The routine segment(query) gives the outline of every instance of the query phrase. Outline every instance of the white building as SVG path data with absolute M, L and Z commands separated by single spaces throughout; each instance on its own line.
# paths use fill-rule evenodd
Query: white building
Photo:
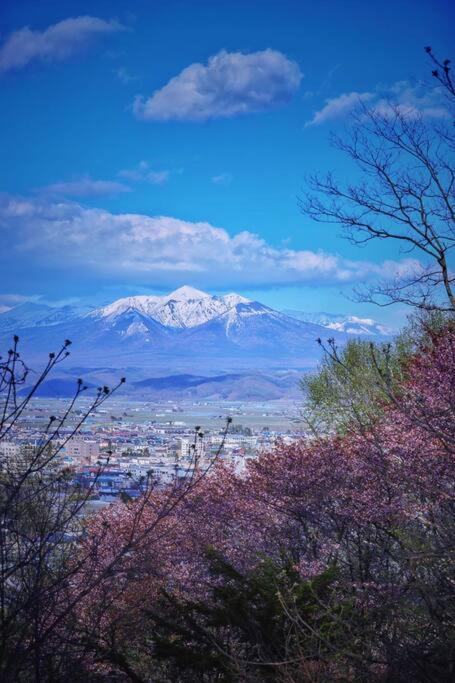
M 186 438 L 181 438 L 180 441 L 180 456 L 186 459 L 190 459 L 195 457 L 200 458 L 204 457 L 206 453 L 206 444 L 202 439 L 198 438 L 196 442 L 193 437 L 192 439 Z
M 224 440 L 224 446 L 227 448 L 236 448 L 240 447 L 247 448 L 252 448 L 256 447 L 258 443 L 258 439 L 256 436 L 252 436 L 241 434 L 228 434 Z M 220 435 L 215 435 L 211 437 L 211 441 L 212 445 L 221 445 L 224 437 Z

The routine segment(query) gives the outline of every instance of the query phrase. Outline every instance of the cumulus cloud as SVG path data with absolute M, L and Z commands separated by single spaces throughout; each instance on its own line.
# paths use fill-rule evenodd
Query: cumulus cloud
M 273 247 L 256 234 L 246 231 L 231 235 L 225 230 L 205 222 L 192 222 L 166 216 L 152 216 L 140 214 L 114 214 L 102 209 L 87 208 L 75 203 L 18 198 L 7 195 L 0 198 L 0 229 L 2 234 L 3 254 L 13 255 L 19 262 L 32 262 L 34 268 L 80 268 L 83 273 L 94 273 L 98 277 L 114 278 L 118 281 L 164 286 L 173 284 L 177 273 L 181 279 L 189 278 L 197 286 L 225 287 L 230 286 L 274 286 L 309 283 L 321 286 L 365 281 L 371 278 L 402 275 L 418 267 L 418 262 L 408 259 L 398 262 L 390 261 L 379 264 L 345 259 L 322 251 L 298 250 Z
M 81 178 L 69 181 L 57 182 L 41 188 L 42 192 L 53 195 L 60 195 L 68 197 L 85 197 L 108 196 L 131 191 L 131 188 L 124 184 L 116 181 L 106 180 L 96 180 L 86 176 Z
M 52 25 L 41 31 L 24 27 L 10 34 L 0 47 L 0 73 L 20 69 L 34 61 L 48 62 L 57 61 L 63 61 L 78 53 L 97 37 L 124 29 L 119 23 L 113 20 L 106 21 L 92 16 L 78 16 L 80 17 L 69 18 Z
M 368 103 L 369 107 L 383 116 L 389 116 L 392 111 L 391 104 L 406 116 L 414 118 L 420 116 L 427 118 L 446 118 L 448 114 L 440 88 L 425 90 L 420 84 L 412 85 L 407 81 L 400 81 L 390 86 L 380 86 L 373 92 L 356 92 L 344 93 L 336 97 L 327 99 L 324 106 L 318 111 L 313 116 L 305 125 L 309 126 L 318 125 L 344 117 L 355 109 L 362 103 Z
M 207 64 L 194 63 L 187 67 L 149 98 L 137 97 L 134 104 L 134 112 L 140 118 L 148 120 L 180 120 L 203 121 L 214 118 L 229 117 L 241 114 L 263 110 L 289 101 L 298 88 L 302 77 L 299 66 L 280 52 L 270 49 L 247 54 L 239 52 L 230 53 L 224 50 L 210 57 Z

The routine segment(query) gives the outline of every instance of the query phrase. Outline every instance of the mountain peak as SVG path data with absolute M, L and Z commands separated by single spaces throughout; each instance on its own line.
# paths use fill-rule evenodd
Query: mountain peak
M 248 304 L 248 303 L 252 303 L 251 299 L 242 296 L 235 293 L 230 293 L 228 294 L 223 296 L 222 298 L 226 303 L 227 305 L 234 306 L 241 303 Z
M 194 327 L 225 313 L 225 312 L 239 304 L 247 304 L 250 300 L 235 294 L 231 294 L 223 296 L 213 296 L 190 286 L 185 285 L 165 296 L 153 296 L 141 295 L 123 298 L 116 301 L 109 305 L 91 312 L 88 317 L 107 318 L 112 322 L 118 317 L 131 310 L 135 311 L 167 327 L 180 328 Z
M 187 285 L 184 285 L 167 295 L 166 299 L 171 300 L 183 301 L 194 300 L 199 300 L 205 298 L 210 298 L 210 295 L 202 291 Z

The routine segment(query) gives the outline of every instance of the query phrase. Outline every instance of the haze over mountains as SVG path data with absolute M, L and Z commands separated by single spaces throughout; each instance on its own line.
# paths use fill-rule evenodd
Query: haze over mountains
M 185 285 L 166 296 L 141 295 L 123 298 L 89 312 L 68 306 L 58 308 L 27 302 L 0 314 L 0 342 L 3 348 L 9 348 L 12 333 L 20 336 L 22 353 L 29 363 L 37 363 L 66 338 L 72 339 L 71 356 L 52 383 L 43 387 L 43 393 L 50 395 L 67 395 L 74 386 L 74 377 L 82 374 L 89 384 L 112 383 L 119 373 L 127 375 L 128 381 L 126 391 L 139 397 L 175 397 L 264 399 L 296 394 L 299 376 L 317 365 L 321 351 L 316 339 L 332 337 L 341 345 L 353 334 L 376 337 L 387 332 L 373 321 L 355 318 L 343 319 L 338 316 L 317 322 L 301 319 L 302 312 L 279 312 L 265 305 L 234 293 L 221 296 L 214 296 Z

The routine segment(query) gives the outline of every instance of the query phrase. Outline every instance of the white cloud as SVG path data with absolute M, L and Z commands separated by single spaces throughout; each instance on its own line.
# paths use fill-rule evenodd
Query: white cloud
M 233 178 L 232 174 L 228 173 L 221 173 L 221 174 L 213 176 L 211 179 L 214 184 L 217 185 L 222 185 L 226 186 L 231 184 Z
M 108 196 L 131 191 L 131 188 L 124 184 L 119 182 L 108 180 L 96 180 L 86 176 L 81 178 L 68 181 L 58 182 L 47 186 L 41 189 L 41 191 L 48 194 L 65 196 L 70 197 L 83 197 Z
M 230 117 L 240 114 L 263 110 L 278 104 L 288 102 L 299 87 L 302 75 L 298 65 L 280 52 L 270 49 L 247 54 L 239 52 L 230 53 L 224 50 L 209 58 L 207 65 L 196 63 L 191 64 L 148 99 L 137 97 L 134 104 L 134 112 L 138 117 L 149 120 L 182 120 L 203 121 L 213 118 Z
M 162 171 L 151 171 L 147 174 L 146 179 L 153 184 L 157 184 L 160 185 L 166 183 L 169 178 L 169 171 L 166 170 Z
M 137 166 L 131 169 L 124 169 L 117 174 L 120 176 L 136 182 L 148 182 L 152 184 L 159 185 L 165 184 L 169 179 L 171 171 L 167 170 L 162 170 L 158 171 L 150 169 L 149 163 L 146 161 L 141 161 Z
M 419 116 L 426 118 L 447 118 L 449 113 L 446 107 L 446 101 L 440 88 L 424 89 L 420 85 L 414 86 L 405 81 L 400 81 L 391 86 L 389 89 L 378 89 L 380 97 L 374 104 L 374 109 L 383 116 L 388 116 L 391 112 L 391 103 L 395 105 L 400 110 L 402 114 L 412 118 Z
M 130 169 L 124 169 L 119 171 L 118 175 L 129 180 L 134 181 L 141 181 L 145 180 L 146 175 L 149 169 L 149 165 L 147 161 L 141 161 L 134 168 Z
M 317 125 L 339 118 L 343 116 L 351 111 L 362 102 L 369 101 L 375 97 L 373 93 L 360 93 L 353 91 L 355 92 L 345 93 L 337 97 L 327 99 L 323 108 L 315 113 L 312 119 L 306 123 L 306 126 Z
M 369 103 L 370 108 L 383 116 L 388 116 L 393 112 L 392 105 L 400 110 L 402 114 L 411 117 L 423 116 L 429 118 L 446 118 L 448 114 L 440 88 L 424 89 L 420 84 L 412 85 L 406 81 L 400 81 L 390 86 L 379 86 L 375 92 L 356 92 L 344 93 L 336 97 L 327 99 L 324 106 L 313 115 L 312 119 L 307 122 L 306 126 L 318 125 L 344 117 L 355 109 L 362 103 Z
M 0 73 L 20 69 L 34 61 L 50 62 L 55 61 L 63 61 L 78 53 L 83 49 L 95 38 L 101 35 L 115 32 L 124 29 L 119 23 L 113 20 L 106 21 L 97 17 L 87 16 L 78 16 L 80 17 L 69 18 L 50 26 L 43 31 L 33 30 L 28 27 L 24 27 L 10 34 L 0 48 Z
M 390 261 L 376 264 L 365 261 L 354 261 L 320 251 L 300 250 L 273 247 L 257 235 L 247 231 L 231 235 L 225 230 L 204 222 L 190 222 L 171 217 L 136 214 L 113 214 L 101 209 L 87 208 L 75 203 L 16 198 L 7 195 L 0 198 L 0 226 L 5 252 L 22 263 L 33 262 L 34 267 L 80 268 L 83 273 L 114 278 L 118 281 L 164 286 L 173 284 L 177 272 L 181 278 L 189 277 L 196 286 L 224 287 L 229 286 L 273 286 L 309 283 L 318 286 L 366 281 L 371 278 L 403 274 L 417 267 L 419 263 L 411 259 L 396 262 Z

